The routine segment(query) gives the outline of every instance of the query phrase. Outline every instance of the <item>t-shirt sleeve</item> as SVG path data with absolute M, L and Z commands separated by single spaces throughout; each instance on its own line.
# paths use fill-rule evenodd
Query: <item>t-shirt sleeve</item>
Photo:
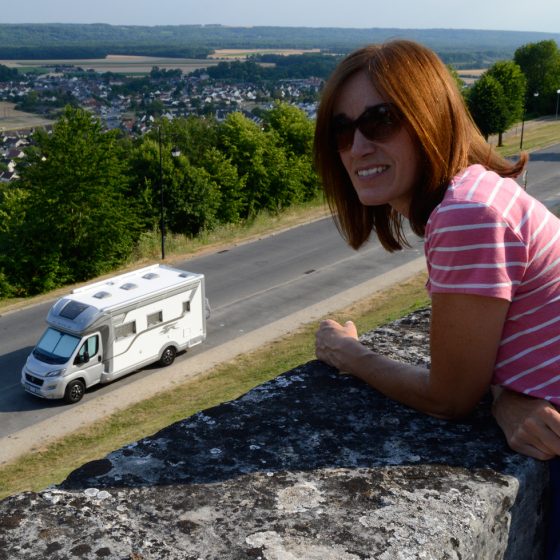
M 527 250 L 525 244 L 507 221 L 497 214 L 495 210 L 482 204 L 472 203 L 442 206 L 432 214 L 426 230 L 425 248 L 429 277 L 427 285 L 429 293 L 458 293 L 473 294 L 512 300 L 516 290 L 522 280 L 527 264 Z

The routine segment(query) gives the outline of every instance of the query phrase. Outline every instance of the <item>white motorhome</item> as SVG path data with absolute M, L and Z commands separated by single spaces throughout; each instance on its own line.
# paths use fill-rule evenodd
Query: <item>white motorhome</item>
M 58 300 L 49 311 L 47 318 L 48 327 L 28 358 L 22 370 L 21 383 L 27 392 L 48 399 L 63 399 L 70 403 L 79 402 L 87 388 L 100 383 L 107 383 L 158 360 L 163 366 L 170 365 L 174 360 L 176 353 L 200 343 L 206 338 L 206 320 L 209 310 L 205 294 L 203 275 L 161 265 L 154 265 L 75 289 L 71 294 Z

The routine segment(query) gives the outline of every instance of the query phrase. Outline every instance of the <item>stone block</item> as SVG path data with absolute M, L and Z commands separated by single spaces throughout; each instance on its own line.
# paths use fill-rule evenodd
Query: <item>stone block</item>
M 30 559 L 112 558 L 168 560 L 316 560 L 436 560 L 536 560 L 542 557 L 547 465 L 510 451 L 490 412 L 490 399 L 486 397 L 467 419 L 451 422 L 428 417 L 390 400 L 351 377 L 314 360 L 252 390 L 237 399 L 199 413 L 75 470 L 62 484 L 38 493 L 26 493 L 0 501 L 0 560 Z M 428 364 L 427 342 L 428 310 L 419 311 L 363 337 L 364 342 L 402 361 Z

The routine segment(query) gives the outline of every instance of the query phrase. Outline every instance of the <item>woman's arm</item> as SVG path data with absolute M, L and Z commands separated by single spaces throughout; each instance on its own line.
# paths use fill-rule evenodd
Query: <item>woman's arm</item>
M 494 398 L 493 413 L 504 433 L 509 446 L 516 451 L 541 460 L 548 460 L 560 454 L 560 412 L 551 404 L 547 401 L 526 396 L 498 387 L 493 387 Z
M 472 410 L 490 385 L 502 331 L 509 304 L 508 300 L 463 294 L 447 294 L 435 293 L 432 298 L 432 309 L 430 343 L 431 353 L 431 370 L 398 362 L 375 353 L 359 342 L 355 326 L 349 321 L 343 326 L 329 319 L 321 323 L 316 339 L 316 354 L 319 359 L 343 371 L 353 374 L 389 397 L 423 412 L 442 418 L 454 418 L 463 416 Z

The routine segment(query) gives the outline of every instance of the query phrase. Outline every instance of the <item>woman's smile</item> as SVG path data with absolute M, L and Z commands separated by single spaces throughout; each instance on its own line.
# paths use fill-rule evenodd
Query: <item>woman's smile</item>
M 360 177 L 369 177 L 381 174 L 382 173 L 387 170 L 389 166 L 383 165 L 379 165 L 377 166 L 371 167 L 364 169 L 360 169 L 355 173 Z

